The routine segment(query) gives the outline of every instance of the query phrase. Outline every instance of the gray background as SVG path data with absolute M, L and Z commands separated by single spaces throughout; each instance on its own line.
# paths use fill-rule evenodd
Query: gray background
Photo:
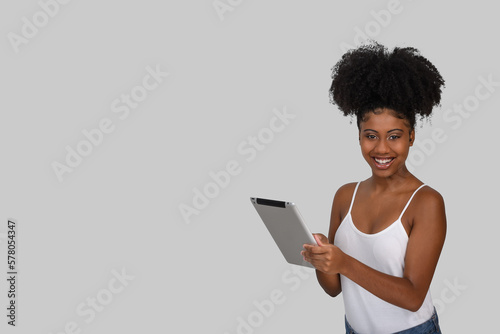
M 82 333 L 158 332 L 193 333 L 299 333 L 304 331 L 343 332 L 343 298 L 330 299 L 319 286 L 311 270 L 293 274 L 251 205 L 250 195 L 295 201 L 312 231 L 327 233 L 333 196 L 340 185 L 370 177 L 370 171 L 359 151 L 356 126 L 328 102 L 331 68 L 342 55 L 341 44 L 355 45 L 356 31 L 362 31 L 387 46 L 414 46 L 436 65 L 447 82 L 442 101 L 431 120 L 419 123 L 416 142 L 430 140 L 432 129 L 440 129 L 447 140 L 414 154 L 413 170 L 417 177 L 440 192 L 445 197 L 448 222 L 447 239 L 431 288 L 444 333 L 470 333 L 496 328 L 499 295 L 494 267 L 498 250 L 498 160 L 496 148 L 500 87 L 478 89 L 486 98 L 473 100 L 481 77 L 499 82 L 498 14 L 492 1 L 461 2 L 399 1 L 398 12 L 380 24 L 373 15 L 387 9 L 393 1 L 219 1 L 231 9 L 219 15 L 212 1 L 74 1 L 60 5 L 57 13 L 17 52 L 7 36 L 22 33 L 23 16 L 30 20 L 42 9 L 36 0 L 0 3 L 1 36 L 0 153 L 1 268 L 5 268 L 6 220 L 11 217 L 18 220 L 19 266 L 18 327 L 7 326 L 3 307 L 1 333 L 60 333 L 73 321 Z M 74 149 L 85 138 L 81 131 L 94 129 L 106 117 L 116 126 L 61 183 L 51 165 L 55 160 L 64 164 L 67 144 Z M 111 102 L 141 84 L 149 66 L 170 73 L 123 121 L 111 110 Z M 234 159 L 241 168 L 188 222 L 181 216 L 180 205 L 193 205 L 194 189 L 202 189 L 213 181 L 209 173 L 221 171 Z M 133 277 L 91 321 L 77 313 L 77 306 L 91 298 L 110 296 L 106 289 L 115 269 Z M 248 149 L 248 137 L 267 131 L 276 109 L 296 116 L 251 159 L 237 150 L 241 144 Z M 255 304 L 269 298 L 274 290 L 281 290 L 283 303 L 274 305 L 265 316 Z M 447 121 L 443 116 L 448 109 L 476 101 L 467 119 L 452 110 Z M 2 306 L 6 303 L 6 280 L 0 282 Z

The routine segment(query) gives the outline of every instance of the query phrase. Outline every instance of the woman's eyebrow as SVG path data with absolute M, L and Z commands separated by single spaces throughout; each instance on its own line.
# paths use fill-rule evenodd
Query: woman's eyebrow
M 386 132 L 389 132 L 387 133 L 395 131 L 400 131 L 405 132 L 401 129 L 395 128 L 397 129 L 393 129 Z M 378 131 L 371 129 L 366 129 L 362 132 L 372 131 L 376 133 L 378 133 Z

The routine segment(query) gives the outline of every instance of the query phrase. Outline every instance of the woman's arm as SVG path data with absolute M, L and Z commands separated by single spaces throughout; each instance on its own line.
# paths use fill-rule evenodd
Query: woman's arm
M 333 244 L 334 242 L 335 234 L 343 218 L 347 212 L 350 203 L 349 200 L 349 191 L 351 196 L 354 191 L 355 183 L 350 184 L 347 184 L 339 188 L 335 194 L 332 206 L 328 239 L 323 234 L 315 234 L 318 244 Z M 316 269 L 316 275 L 320 285 L 328 295 L 335 297 L 342 292 L 339 273 L 329 274 Z
M 320 285 L 326 293 L 332 297 L 335 297 L 340 294 L 342 290 L 341 288 L 340 275 L 338 274 L 330 274 L 323 272 L 316 268 L 316 273 L 317 279 Z M 325 241 L 328 241 L 325 236 L 320 235 L 319 237 L 323 237 Z
M 325 245 L 319 246 L 306 245 L 305 258 L 314 265 L 316 269 L 327 275 L 341 274 L 347 277 L 376 296 L 390 303 L 411 311 L 416 311 L 421 307 L 430 285 L 444 243 L 446 232 L 446 221 L 444 201 L 441 195 L 435 190 L 425 188 L 415 195 L 414 201 L 416 205 L 413 223 L 407 247 L 403 277 L 397 277 L 385 274 L 367 266 L 342 252 L 339 248 L 330 243 Z

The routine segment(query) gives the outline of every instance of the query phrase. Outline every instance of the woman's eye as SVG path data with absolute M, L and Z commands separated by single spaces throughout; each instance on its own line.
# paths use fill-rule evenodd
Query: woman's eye
M 397 139 L 401 137 L 397 135 L 393 135 L 388 138 L 393 139 Z
M 377 137 L 374 135 L 370 134 L 366 136 L 368 139 L 373 139 Z

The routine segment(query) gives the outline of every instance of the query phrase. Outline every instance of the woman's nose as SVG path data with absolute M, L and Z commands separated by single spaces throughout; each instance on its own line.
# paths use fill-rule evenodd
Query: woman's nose
M 388 141 L 383 140 L 379 140 L 377 143 L 377 144 L 374 151 L 376 152 L 374 153 L 383 154 L 388 153 L 390 150 L 390 148 L 387 142 Z

